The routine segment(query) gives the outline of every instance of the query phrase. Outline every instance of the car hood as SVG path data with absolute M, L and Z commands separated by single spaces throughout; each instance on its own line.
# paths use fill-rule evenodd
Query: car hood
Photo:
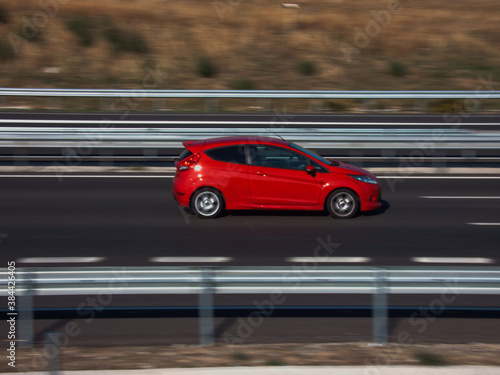
M 376 176 L 370 172 L 361 168 L 355 166 L 350 164 L 338 161 L 337 160 L 338 165 L 335 164 L 328 167 L 330 171 L 337 173 L 352 174 L 358 175 L 363 174 L 368 176 L 376 180 Z

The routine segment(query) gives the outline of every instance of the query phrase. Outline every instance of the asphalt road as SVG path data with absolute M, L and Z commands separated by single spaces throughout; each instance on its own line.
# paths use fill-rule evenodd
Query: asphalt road
M 276 265 L 305 266 L 319 244 L 329 244 L 334 251 L 325 265 L 368 266 L 472 266 L 479 267 L 500 266 L 500 179 L 451 177 L 382 179 L 384 206 L 382 210 L 345 221 L 335 220 L 323 213 L 303 212 L 236 211 L 215 220 L 201 220 L 179 209 L 172 196 L 172 178 L 165 172 L 165 176 L 93 177 L 50 176 L 0 177 L 0 260 L 4 265 L 14 259 L 19 267 L 64 266 L 201 265 L 194 257 L 210 257 L 203 265 L 266 266 Z M 308 122 L 315 122 L 314 127 L 345 128 L 452 128 L 497 131 L 500 117 L 491 115 L 456 115 L 452 118 L 441 115 L 301 115 L 281 113 L 240 115 L 206 114 L 193 115 L 139 114 L 12 113 L 1 113 L 2 126 L 73 126 L 100 127 L 103 120 L 130 121 L 112 124 L 117 127 L 139 127 L 141 121 L 171 121 L 167 124 L 147 125 L 157 127 L 186 126 L 195 121 L 214 121 L 228 127 L 240 126 L 235 122 L 247 122 L 246 127 L 261 127 L 264 122 L 271 128 L 289 127 L 308 128 Z M 274 317 L 257 322 L 244 317 L 217 317 L 215 331 L 218 341 L 237 344 L 259 342 L 371 341 L 371 318 L 336 317 Z M 196 343 L 198 339 L 198 321 L 192 318 L 137 318 L 132 312 L 130 318 L 88 319 L 73 320 L 58 315 L 37 320 L 35 326 L 36 340 L 40 341 L 44 332 L 64 329 L 73 321 L 81 331 L 69 344 L 90 345 L 153 343 Z M 400 333 L 407 332 L 412 342 L 498 342 L 500 319 L 436 318 L 440 311 L 426 310 L 440 297 L 429 295 L 391 295 L 388 300 L 392 306 L 414 307 L 417 314 L 413 320 L 400 316 L 391 316 L 389 330 L 391 341 L 397 341 Z M 365 307 L 371 305 L 371 297 L 366 295 L 289 295 L 284 306 L 302 306 Z M 140 306 L 152 307 L 165 306 L 191 308 L 197 305 L 197 296 L 166 295 L 162 296 L 115 296 L 108 306 L 113 308 Z M 75 308 L 94 296 L 67 296 L 63 297 L 35 297 L 35 308 Z M 270 297 L 259 295 L 215 295 L 215 305 L 247 308 Z M 488 296 L 459 296 L 446 307 L 500 307 L 499 298 Z M 493 152 L 477 150 L 477 156 L 492 156 Z M 95 258 L 96 262 L 78 263 L 86 258 Z M 6 321 L 0 324 L 1 331 L 7 332 Z M 207 123 L 195 127 L 213 127 Z M 0 302 L 6 308 L 5 297 Z
M 491 265 L 500 265 L 499 243 L 500 237 L 500 179 L 467 179 L 444 177 L 440 179 L 409 178 L 401 180 L 383 179 L 383 191 L 384 209 L 348 220 L 336 220 L 319 212 L 236 211 L 214 220 L 203 220 L 191 215 L 178 208 L 172 196 L 172 179 L 168 177 L 63 177 L 61 182 L 56 176 L 44 177 L 0 177 L 0 205 L 1 261 L 37 257 L 101 257 L 105 259 L 94 265 L 149 265 L 152 257 L 229 257 L 228 265 L 250 265 L 254 266 L 291 264 L 288 257 L 313 257 L 315 249 L 322 241 L 336 245 L 332 259 L 362 257 L 365 265 L 417 265 L 414 258 L 420 257 L 475 258 L 487 258 Z
M 56 266 L 201 265 L 191 257 L 224 257 L 225 263 L 209 262 L 202 265 L 239 265 L 252 266 L 285 265 L 301 267 L 305 261 L 292 257 L 312 257 L 318 244 L 329 243 L 335 250 L 329 264 L 351 266 L 444 266 L 452 265 L 486 267 L 499 265 L 500 179 L 458 177 L 382 179 L 384 209 L 346 221 L 332 219 L 326 214 L 310 212 L 237 211 L 215 220 L 201 220 L 179 209 L 172 197 L 172 180 L 167 172 L 164 176 L 92 177 L 48 176 L 0 177 L 0 259 L 3 264 L 16 259 L 18 267 Z M 244 313 L 243 317 L 219 317 L 215 319 L 217 341 L 234 344 L 277 342 L 371 341 L 371 318 L 336 317 L 276 317 L 254 320 Z M 75 320 L 58 316 L 37 320 L 35 326 L 36 340 L 42 340 L 44 332 L 65 329 L 74 321 L 80 332 L 68 345 L 197 343 L 198 339 L 198 321 L 192 318 L 138 318 L 132 313 L 129 318 L 91 319 L 91 314 Z M 499 318 L 468 319 L 439 317 L 440 311 L 425 310 L 440 300 L 440 296 L 424 295 L 390 296 L 391 306 L 413 306 L 418 314 L 412 318 L 395 316 L 390 319 L 390 341 L 397 341 L 400 333 L 408 332 L 413 342 L 498 342 Z M 289 295 L 286 306 L 371 306 L 371 297 L 365 295 L 351 296 Z M 108 306 L 196 306 L 196 296 L 165 295 L 161 296 L 114 296 Z M 87 303 L 87 296 L 35 297 L 35 307 L 68 307 L 72 309 Z M 225 306 L 250 306 L 266 300 L 269 296 L 248 295 L 234 296 L 215 296 L 215 304 Z M 499 308 L 498 298 L 490 296 L 464 296 L 456 298 L 448 307 L 475 306 Z M 96 263 L 58 262 L 68 257 L 100 257 Z M 181 257 L 181 263 L 172 263 L 168 257 Z M 159 257 L 167 257 L 160 263 L 152 261 Z M 8 306 L 3 297 L 1 306 Z M 5 321 L 0 327 L 7 329 Z

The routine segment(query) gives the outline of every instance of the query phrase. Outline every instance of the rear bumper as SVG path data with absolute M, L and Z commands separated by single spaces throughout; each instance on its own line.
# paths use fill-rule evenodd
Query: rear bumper
M 189 207 L 189 196 L 187 196 L 187 194 L 177 191 L 174 190 L 173 196 L 177 203 L 182 207 Z
M 181 180 L 177 174 L 174 178 L 173 185 L 173 194 L 174 198 L 178 204 L 182 207 L 189 207 L 190 203 L 189 201 L 190 197 L 191 196 L 187 193 L 186 184 L 185 185 L 186 180 L 184 179 Z

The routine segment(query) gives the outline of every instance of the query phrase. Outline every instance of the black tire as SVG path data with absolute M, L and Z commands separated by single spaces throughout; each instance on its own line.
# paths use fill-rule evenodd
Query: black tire
M 352 191 L 348 189 L 339 189 L 332 192 L 328 197 L 326 203 L 326 207 L 330 215 L 335 218 L 340 219 L 346 219 L 354 217 L 358 213 L 360 205 L 358 196 Z
M 214 218 L 218 216 L 223 212 L 225 204 L 224 203 L 224 199 L 222 195 L 218 190 L 211 188 L 201 188 L 194 193 L 191 199 L 191 203 L 190 207 L 194 214 L 201 218 L 205 219 Z

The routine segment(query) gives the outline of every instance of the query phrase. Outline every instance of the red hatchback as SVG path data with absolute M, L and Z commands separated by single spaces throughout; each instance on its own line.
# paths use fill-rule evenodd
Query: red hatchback
M 298 145 L 279 139 L 263 137 L 241 136 L 183 142 L 185 149 L 176 162 L 176 173 L 173 183 L 174 196 L 180 206 L 191 209 L 199 218 L 211 218 L 219 216 L 223 210 L 252 209 L 327 210 L 334 218 L 351 218 L 361 211 L 369 211 L 381 207 L 380 198 L 380 185 L 376 177 L 367 171 L 345 163 L 330 161 Z

